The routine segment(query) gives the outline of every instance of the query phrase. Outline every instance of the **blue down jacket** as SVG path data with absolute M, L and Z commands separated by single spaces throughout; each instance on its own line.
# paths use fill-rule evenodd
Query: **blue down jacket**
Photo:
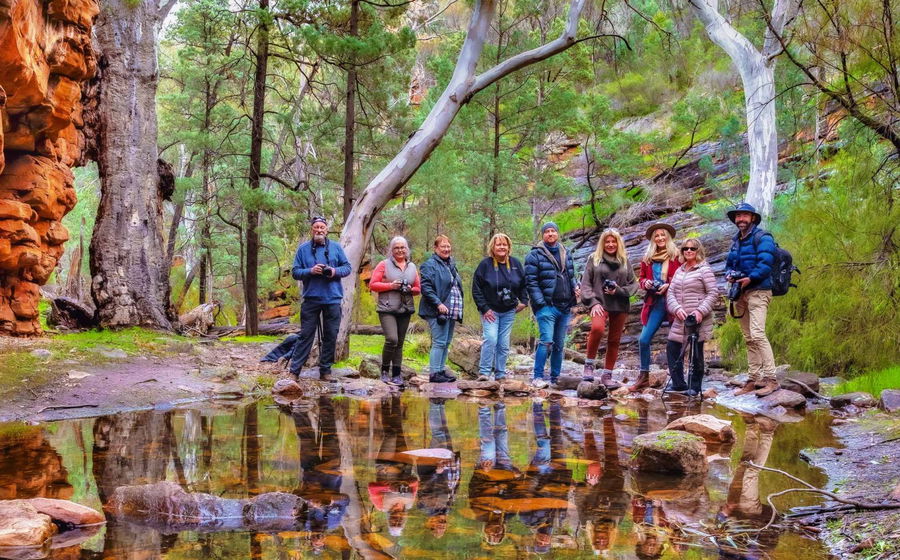
M 772 290 L 771 273 L 775 258 L 776 246 L 773 236 L 767 232 L 758 235 L 759 226 L 757 224 L 744 239 L 740 239 L 740 231 L 734 236 L 732 245 L 727 258 L 726 265 L 726 270 L 737 270 L 749 276 L 751 281 L 744 291 L 759 290 Z M 759 237 L 758 242 L 754 242 L 755 237 Z

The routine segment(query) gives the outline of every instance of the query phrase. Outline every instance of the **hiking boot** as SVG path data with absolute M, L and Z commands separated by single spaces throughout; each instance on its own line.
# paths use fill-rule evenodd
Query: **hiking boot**
M 495 372 L 494 373 L 494 380 L 499 382 L 504 380 L 507 376 L 506 372 L 497 371 Z
M 331 367 L 327 368 L 319 368 L 319 379 L 322 381 L 333 381 L 333 377 L 331 375 Z
M 600 381 L 606 388 L 608 392 L 618 389 L 622 386 L 620 383 L 612 378 L 612 371 L 608 369 L 603 369 L 600 377 Z
M 746 394 L 755 391 L 756 387 L 756 380 L 748 380 L 744 385 L 734 392 L 734 396 L 738 396 Z
M 639 392 L 649 387 L 649 370 L 640 370 L 638 377 L 632 385 L 628 387 L 629 392 Z
M 391 384 L 391 379 L 389 367 L 383 365 L 381 368 L 380 379 L 383 383 L 387 384 Z
M 448 373 L 447 370 L 443 370 L 443 371 L 435 373 L 431 373 L 429 377 L 429 383 L 448 383 L 456 381 L 456 377 Z
M 756 384 L 756 389 L 753 393 L 758 397 L 763 397 L 767 396 L 771 394 L 780 388 L 780 385 L 777 380 L 773 379 L 764 379 L 760 384 Z
M 544 379 L 540 378 L 536 378 L 532 380 L 531 385 L 535 388 L 539 389 L 543 389 L 547 387 L 548 385 L 546 381 Z
M 401 388 L 405 386 L 405 382 L 402 375 L 401 366 L 392 366 L 392 375 L 391 379 L 389 383 L 396 386 Z
M 586 360 L 584 366 L 582 376 L 582 380 L 588 382 L 593 382 L 594 378 L 594 364 L 593 360 Z
M 551 379 L 550 382 L 549 386 L 551 389 L 558 390 L 560 389 L 558 379 Z

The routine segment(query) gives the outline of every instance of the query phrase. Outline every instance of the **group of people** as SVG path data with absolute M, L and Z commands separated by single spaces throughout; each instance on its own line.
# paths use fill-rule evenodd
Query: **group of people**
M 541 241 L 531 248 L 523 263 L 511 255 L 512 241 L 504 232 L 493 235 L 487 246 L 487 255 L 476 267 L 471 286 L 473 300 L 481 317 L 483 333 L 479 370 L 484 379 L 504 379 L 515 315 L 530 305 L 539 330 L 531 384 L 539 389 L 549 386 L 544 374 L 549 360 L 549 384 L 555 386 L 561 373 L 565 342 L 572 311 L 580 302 L 588 309 L 591 321 L 583 379 L 604 384 L 610 391 L 621 386 L 612 377 L 632 297 L 640 289 L 644 291 L 639 342 L 640 373 L 628 390 L 636 393 L 650 385 L 651 340 L 665 320 L 670 324 L 666 349 L 671 391 L 699 394 L 704 373 L 703 344 L 712 335 L 714 306 L 719 295 L 714 274 L 706 259 L 705 249 L 699 238 L 689 237 L 676 246 L 674 226 L 660 221 L 646 228 L 648 244 L 636 277 L 621 234 L 613 227 L 602 232 L 579 280 L 571 253 L 560 241 L 559 227 L 552 221 L 541 226 Z M 421 296 L 417 313 L 428 323 L 432 340 L 429 358 L 429 380 L 434 383 L 453 382 L 456 378 L 446 366 L 455 325 L 463 320 L 464 289 L 448 235 L 439 235 L 434 239 L 432 255 L 419 267 L 411 262 L 409 243 L 401 236 L 391 239 L 387 257 L 375 266 L 368 286 L 376 297 L 377 312 L 385 337 L 381 365 L 381 381 L 402 387 L 403 344 L 415 307 L 414 296 Z M 339 244 L 327 239 L 328 222 L 322 217 L 312 219 L 312 239 L 298 247 L 292 270 L 293 277 L 304 282 L 300 334 L 289 337 L 262 360 L 271 362 L 290 356 L 290 371 L 297 376 L 309 356 L 316 334 L 321 333 L 319 372 L 323 380 L 330 376 L 340 318 L 341 279 L 350 273 L 350 265 Z M 749 380 L 738 392 L 765 396 L 776 390 L 774 356 L 765 334 L 766 311 L 772 295 L 770 277 L 776 247 L 771 234 L 756 235 L 761 217 L 751 205 L 742 202 L 726 214 L 737 228 L 727 260 L 728 281 L 738 284 L 741 295 L 735 302 L 748 352 Z M 607 337 L 602 367 L 596 361 L 602 338 Z M 686 379 L 684 365 L 685 354 L 691 358 Z

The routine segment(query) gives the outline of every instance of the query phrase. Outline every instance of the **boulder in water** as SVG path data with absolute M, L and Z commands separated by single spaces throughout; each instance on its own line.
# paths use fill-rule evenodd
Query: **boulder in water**
M 640 435 L 635 437 L 632 444 L 632 458 L 630 464 L 631 468 L 639 472 L 651 472 L 679 474 L 705 473 L 707 469 L 706 454 L 706 445 L 702 437 L 682 431 L 665 430 Z
M 806 404 L 806 397 L 799 393 L 789 390 L 783 389 L 779 389 L 774 392 L 759 399 L 766 407 L 771 408 L 782 407 L 786 409 L 798 409 L 805 408 Z
M 469 337 L 460 337 L 453 340 L 450 346 L 448 357 L 449 361 L 456 365 L 465 373 L 472 376 L 477 376 L 479 372 L 480 351 L 482 343 L 481 338 Z
M 582 381 L 577 387 L 577 393 L 579 398 L 594 400 L 604 400 L 609 396 L 608 389 L 598 379 L 592 382 Z
M 56 531 L 56 527 L 53 523 L 50 516 L 38 512 L 36 508 L 25 500 L 10 500 L 8 501 L 0 501 L 0 547 L 31 547 L 40 546 L 53 536 Z
M 679 430 L 700 436 L 708 443 L 726 443 L 733 442 L 736 437 L 735 431 L 730 421 L 720 419 L 714 416 L 707 414 L 698 414 L 679 418 L 673 421 L 666 426 L 665 430 Z
M 798 371 L 787 371 L 776 376 L 782 388 L 798 393 L 808 398 L 815 397 L 820 390 L 820 386 L 819 377 L 813 373 Z M 801 382 L 797 383 L 792 380 Z
M 290 398 L 298 398 L 303 396 L 303 390 L 300 386 L 294 379 L 287 378 L 283 378 L 276 381 L 273 387 L 272 392 L 275 394 Z
M 879 404 L 879 408 L 889 413 L 895 413 L 900 411 L 900 390 L 892 389 L 886 389 L 881 392 Z
M 39 512 L 48 515 L 55 521 L 71 526 L 81 526 L 98 524 L 106 522 L 105 516 L 92 508 L 75 503 L 67 500 L 43 498 L 32 498 L 27 501 Z
M 851 405 L 861 408 L 867 408 L 876 406 L 876 401 L 872 395 L 866 392 L 858 391 L 835 396 L 830 399 L 830 404 L 832 408 L 840 408 Z

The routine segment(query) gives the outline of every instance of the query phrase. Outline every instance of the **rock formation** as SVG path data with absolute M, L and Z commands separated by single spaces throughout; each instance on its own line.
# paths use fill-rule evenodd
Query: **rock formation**
M 96 0 L 0 0 L 0 117 L 2 121 L 0 165 L 0 333 L 24 336 L 41 334 L 38 318 L 39 287 L 47 282 L 63 252 L 63 243 L 70 237 L 60 221 L 76 202 L 71 166 L 79 164 L 84 144 L 83 128 L 82 83 L 95 74 L 97 64 L 91 45 L 91 25 L 100 8 Z

